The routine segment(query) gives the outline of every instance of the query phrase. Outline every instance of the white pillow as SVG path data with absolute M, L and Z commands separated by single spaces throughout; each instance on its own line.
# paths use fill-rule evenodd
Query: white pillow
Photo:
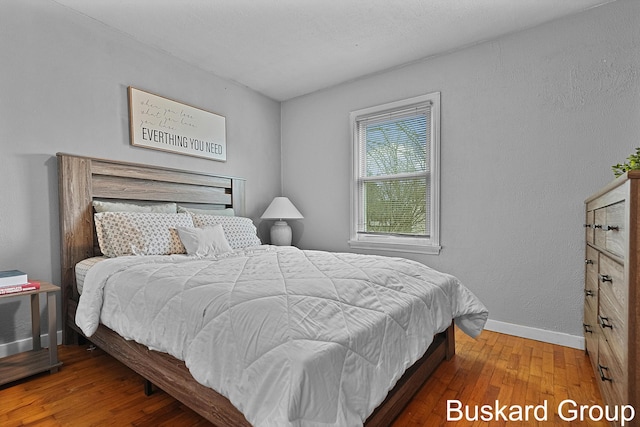
M 93 201 L 93 207 L 97 213 L 108 212 L 137 212 L 160 213 L 177 213 L 177 203 L 159 203 L 143 205 L 119 202 Z
M 202 228 L 186 227 L 176 227 L 179 236 L 186 249 L 188 255 L 194 255 L 201 257 L 221 254 L 233 251 L 226 238 L 221 223 L 215 225 Z
M 210 215 L 227 216 L 234 216 L 235 212 L 233 208 L 217 209 L 206 209 L 177 206 L 177 210 L 179 213 L 202 214 Z
M 257 231 L 255 226 L 250 218 L 234 216 L 218 216 L 212 215 L 192 214 L 194 226 L 201 228 L 218 224 L 221 224 L 228 243 L 234 249 L 238 249 L 253 246 L 261 245 L 261 241 L 257 236 Z
M 193 227 L 193 222 L 189 214 L 117 212 L 94 213 L 98 242 L 102 252 L 106 257 L 113 257 L 131 255 L 166 255 L 186 252 L 185 248 L 180 239 L 175 228 L 180 226 L 185 227 Z

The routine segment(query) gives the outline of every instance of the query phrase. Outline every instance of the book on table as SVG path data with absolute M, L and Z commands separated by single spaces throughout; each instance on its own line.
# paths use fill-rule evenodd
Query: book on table
M 23 284 L 11 286 L 6 286 L 0 287 L 0 295 L 12 294 L 15 293 L 31 291 L 40 289 L 40 283 L 36 281 L 29 281 Z
M 0 287 L 14 286 L 19 285 L 26 284 L 28 281 L 27 274 L 21 271 L 17 270 L 8 270 L 4 271 L 0 271 Z

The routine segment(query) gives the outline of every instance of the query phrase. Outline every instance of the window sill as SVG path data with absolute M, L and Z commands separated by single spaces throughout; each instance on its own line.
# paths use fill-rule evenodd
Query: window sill
M 385 242 L 369 240 L 366 241 L 362 240 L 349 240 L 348 243 L 351 248 L 356 249 L 379 250 L 395 252 L 403 252 L 425 254 L 436 255 L 440 254 L 441 246 L 430 244 L 412 244 L 399 241 L 385 241 Z

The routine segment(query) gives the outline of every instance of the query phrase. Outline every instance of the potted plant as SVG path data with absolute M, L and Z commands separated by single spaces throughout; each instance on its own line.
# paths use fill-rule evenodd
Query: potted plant
M 635 170 L 640 169 L 640 147 L 637 147 L 635 153 L 630 155 L 625 163 L 612 166 L 612 169 L 615 176 L 618 177 L 626 172 L 630 170 Z

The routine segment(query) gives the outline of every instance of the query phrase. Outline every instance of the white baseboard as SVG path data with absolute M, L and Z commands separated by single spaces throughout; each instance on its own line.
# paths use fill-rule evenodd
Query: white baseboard
M 32 338 L 28 338 L 26 339 L 20 340 L 4 344 L 0 344 L 0 358 L 22 352 L 32 350 Z M 42 334 L 41 337 L 41 347 L 49 347 L 49 339 L 48 334 Z M 57 333 L 57 343 L 58 345 L 62 344 L 62 332 L 60 329 Z
M 486 323 L 485 329 L 492 331 L 520 337 L 569 347 L 584 350 L 585 346 L 584 337 L 580 336 L 571 335 L 564 333 L 529 327 L 520 325 L 497 321 L 489 319 Z

